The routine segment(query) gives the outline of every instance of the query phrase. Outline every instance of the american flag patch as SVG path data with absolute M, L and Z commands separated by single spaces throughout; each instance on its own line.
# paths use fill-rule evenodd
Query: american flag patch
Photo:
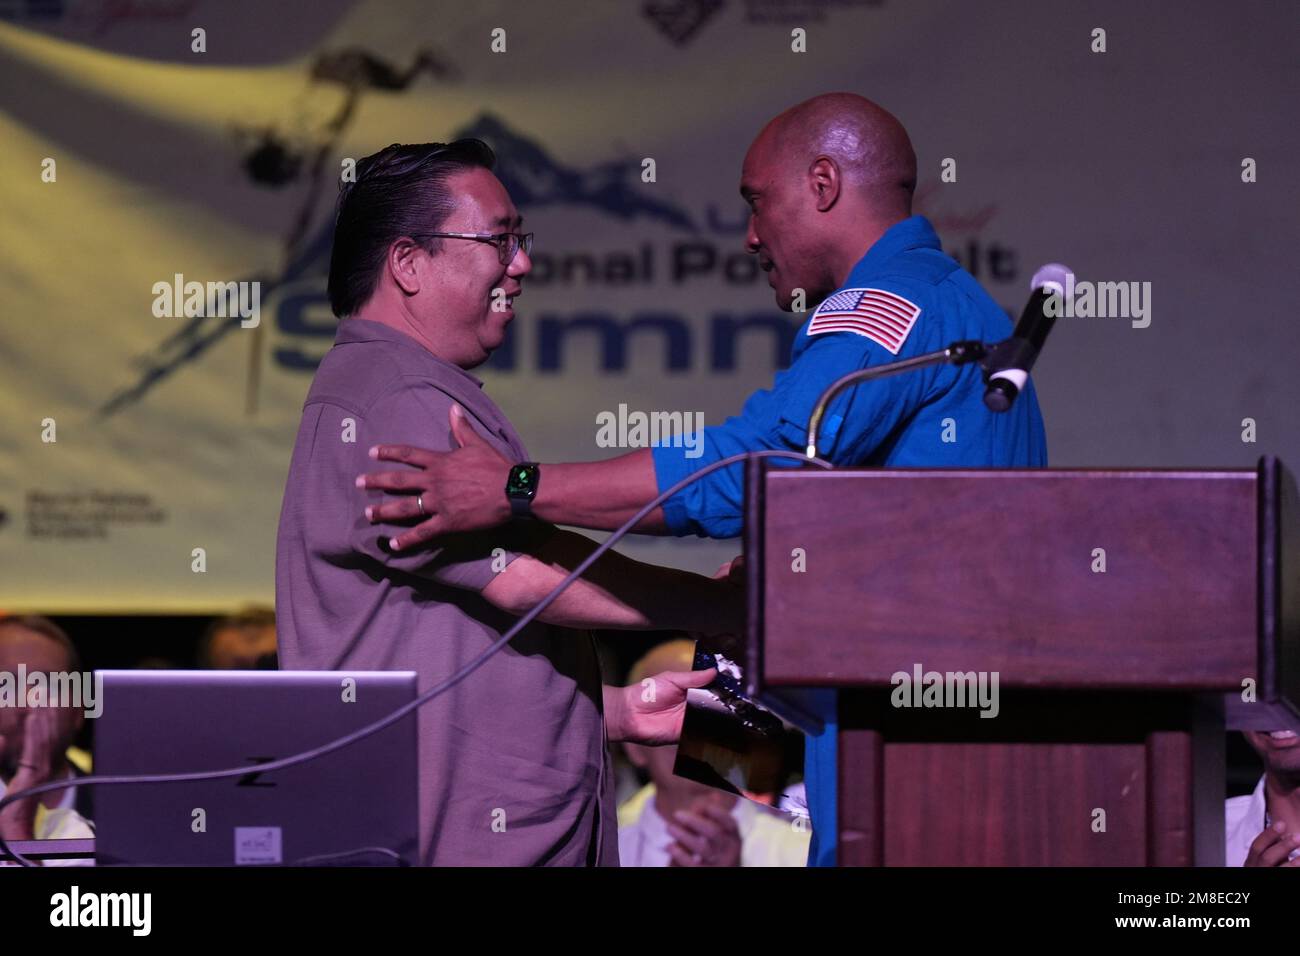
M 921 307 L 896 294 L 879 289 L 864 288 L 842 290 L 825 299 L 814 313 L 808 328 L 808 335 L 846 331 L 855 333 L 871 339 L 885 348 L 892 354 L 897 355 L 921 312 Z

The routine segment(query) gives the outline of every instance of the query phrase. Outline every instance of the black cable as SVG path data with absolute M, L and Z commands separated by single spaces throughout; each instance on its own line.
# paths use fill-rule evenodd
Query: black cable
M 786 450 L 763 450 L 732 455 L 704 467 L 681 480 L 653 499 L 608 537 L 543 599 L 495 642 L 442 683 L 431 688 L 412 701 L 363 728 L 312 749 L 257 766 L 257 771 L 263 774 L 301 764 L 341 749 L 385 729 L 461 682 L 506 645 L 548 607 L 601 556 L 626 535 L 655 508 L 680 491 L 712 472 L 741 461 L 769 457 L 784 457 L 830 469 L 834 466 L 825 460 Z M 245 775 L 250 771 L 248 765 L 223 770 L 162 774 L 126 775 L 94 775 L 49 782 L 0 797 L 0 810 L 16 800 L 73 786 L 176 783 L 220 779 Z M 25 866 L 38 865 L 10 848 L 8 841 L 0 834 L 0 851 Z

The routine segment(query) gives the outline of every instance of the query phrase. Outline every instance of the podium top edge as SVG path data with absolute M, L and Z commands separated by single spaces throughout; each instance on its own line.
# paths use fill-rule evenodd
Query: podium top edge
M 1096 477 L 1224 479 L 1257 479 L 1260 471 L 1256 467 L 1203 469 L 1187 468 L 997 468 L 979 467 L 957 468 L 889 468 L 852 466 L 829 469 L 794 469 L 786 467 L 773 467 L 768 470 L 768 476 L 773 478 L 792 477 L 804 478 L 815 477 L 822 478 L 855 476 L 926 477 L 959 476 L 992 478 L 1010 476 L 1020 477 L 1039 476 L 1046 478 L 1077 477 Z

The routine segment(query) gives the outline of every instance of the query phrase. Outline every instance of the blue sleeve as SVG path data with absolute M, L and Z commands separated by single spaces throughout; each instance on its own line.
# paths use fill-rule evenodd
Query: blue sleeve
M 777 375 L 772 388 L 753 393 L 739 415 L 703 430 L 702 441 L 689 443 L 694 447 L 655 447 L 652 453 L 660 492 L 708 464 L 748 450 L 781 449 L 802 453 L 806 446 L 808 419 L 821 393 L 839 377 L 857 369 L 894 360 L 895 356 L 865 337 L 847 332 L 811 336 L 790 367 Z M 924 399 L 926 375 L 914 373 L 882 379 L 845 390 L 828 408 L 819 435 L 819 454 L 837 464 L 861 464 Z M 740 535 L 743 522 L 743 462 L 737 462 L 692 484 L 669 499 L 663 506 L 667 526 L 673 534 L 728 538 Z
M 811 867 L 835 867 L 838 860 L 838 749 L 838 715 L 832 712 L 821 734 L 806 734 L 805 739 L 805 788 L 812 826 L 812 834 L 807 865 Z

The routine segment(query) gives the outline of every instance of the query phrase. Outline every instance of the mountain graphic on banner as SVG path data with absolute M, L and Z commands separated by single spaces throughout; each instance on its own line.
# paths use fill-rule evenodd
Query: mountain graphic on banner
M 556 160 L 541 144 L 518 132 L 496 116 L 485 113 L 452 133 L 449 139 L 472 137 L 486 141 L 497 153 L 496 173 L 520 209 L 562 205 L 588 207 L 625 222 L 644 217 L 692 233 L 698 228 L 686 208 L 646 196 L 640 186 L 640 163 L 634 159 L 599 163 L 587 169 L 568 166 Z M 139 370 L 134 382 L 116 392 L 99 408 L 99 416 L 108 417 L 143 399 L 155 387 L 186 366 L 201 359 L 215 345 L 240 326 L 241 318 L 203 315 L 189 319 L 183 327 L 165 337 L 153 350 L 132 360 Z M 239 281 L 260 281 L 262 301 L 267 301 L 277 288 L 306 277 L 320 276 L 322 285 L 327 274 L 334 227 L 331 202 L 326 216 L 304 242 L 290 241 L 291 254 L 281 275 L 254 274 L 239 277 Z M 258 176 L 246 166 L 245 170 L 255 182 Z
M 685 208 L 645 196 L 639 185 L 641 165 L 639 160 L 613 161 L 596 165 L 586 170 L 565 166 L 557 161 L 538 143 L 512 130 L 492 114 L 483 114 L 473 122 L 455 132 L 453 138 L 478 138 L 489 144 L 497 154 L 496 173 L 519 209 L 559 204 L 591 207 L 621 220 L 629 221 L 643 216 L 681 229 L 694 231 L 698 228 Z

